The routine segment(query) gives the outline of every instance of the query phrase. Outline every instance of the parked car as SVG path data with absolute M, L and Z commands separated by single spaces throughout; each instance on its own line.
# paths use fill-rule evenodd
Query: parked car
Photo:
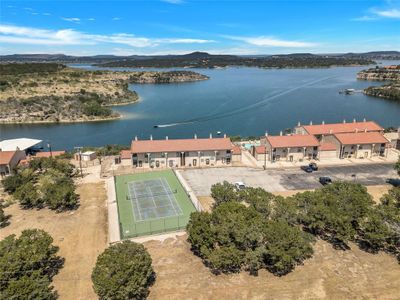
M 313 170 L 310 166 L 306 165 L 308 166 L 301 166 L 301 169 L 304 171 L 308 173 L 312 173 L 313 171 Z
M 237 182 L 234 184 L 235 186 L 238 191 L 242 190 L 246 188 L 245 184 L 242 182 Z
M 399 179 L 390 178 L 386 180 L 386 183 L 393 185 L 395 187 L 400 187 L 400 179 Z
M 327 185 L 332 183 L 332 179 L 329 177 L 324 176 L 319 178 L 319 182 L 323 185 Z
M 318 165 L 315 163 L 310 163 L 309 165 L 310 169 L 311 167 L 313 171 L 317 171 L 318 169 Z

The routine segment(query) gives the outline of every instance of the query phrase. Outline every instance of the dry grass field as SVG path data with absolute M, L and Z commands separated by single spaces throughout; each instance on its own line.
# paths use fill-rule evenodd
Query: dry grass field
M 61 299 L 81 300 L 97 299 L 93 290 L 90 276 L 98 255 L 107 247 L 107 231 L 106 227 L 107 223 L 105 199 L 106 195 L 103 182 L 100 183 L 89 183 L 83 184 L 78 187 L 77 192 L 80 196 L 80 206 L 76 211 L 61 213 L 57 213 L 48 209 L 36 210 L 21 210 L 17 204 L 15 204 L 5 209 L 6 214 L 11 214 L 10 225 L 4 228 L 0 229 L 0 240 L 11 234 L 19 235 L 22 230 L 30 228 L 38 228 L 47 231 L 54 239 L 54 244 L 60 247 L 59 255 L 65 258 L 65 263 L 59 274 L 55 276 L 53 281 L 55 288 L 58 292 Z
M 328 243 L 321 241 L 316 242 L 314 256 L 289 274 L 282 277 L 277 277 L 264 270 L 259 272 L 259 277 L 251 276 L 245 272 L 231 275 L 214 275 L 205 267 L 200 259 L 192 254 L 185 235 L 174 239 L 170 238 L 164 241 L 151 241 L 144 243 L 153 258 L 153 265 L 158 278 L 151 288 L 149 299 L 326 299 L 399 299 L 400 273 L 400 266 L 394 257 L 383 253 L 375 255 L 362 251 L 355 245 L 351 245 L 351 251 L 336 251 Z M 97 257 L 107 246 L 107 222 L 105 202 L 106 195 L 103 183 L 80 183 L 77 191 L 80 195 L 81 205 L 75 212 L 57 213 L 46 209 L 38 210 L 22 210 L 15 204 L 6 209 L 6 214 L 11 214 L 10 225 L 0 230 L 0 239 L 12 233 L 18 234 L 25 228 L 42 228 L 53 236 L 55 244 L 61 248 L 59 254 L 66 259 L 64 267 L 54 279 L 53 283 L 61 299 L 97 299 L 92 287 L 90 276 Z M 388 188 L 380 186 L 368 190 L 378 199 Z M 208 208 L 212 205 L 212 197 L 199 197 L 202 204 Z
M 168 239 L 163 242 L 157 241 L 146 242 L 145 244 L 153 259 L 153 265 L 157 276 L 156 283 L 151 288 L 149 299 L 399 299 L 400 273 L 400 267 L 395 258 L 383 253 L 375 255 L 362 251 L 355 245 L 351 245 L 352 250 L 346 251 L 334 250 L 330 244 L 319 240 L 316 244 L 314 257 L 305 262 L 304 266 L 299 266 L 291 273 L 282 277 L 277 277 L 266 271 L 261 271 L 257 277 L 244 273 L 229 275 L 214 275 L 205 267 L 200 259 L 191 253 L 189 244 L 186 240 L 186 236 L 182 236 L 175 239 Z

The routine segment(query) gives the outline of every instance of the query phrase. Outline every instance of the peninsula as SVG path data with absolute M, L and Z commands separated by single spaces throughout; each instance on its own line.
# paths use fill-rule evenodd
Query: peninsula
M 54 63 L 28 63 L 24 64 L 13 63 L 9 64 L 0 64 L 0 72 L 2 76 L 0 80 L 0 123 L 31 123 L 80 122 L 119 119 L 120 115 L 113 111 L 110 106 L 134 103 L 139 99 L 137 93 L 128 89 L 128 83 L 175 83 L 205 80 L 209 77 L 190 71 L 181 71 L 159 72 L 154 71 L 136 72 L 112 71 L 89 71 L 68 67 L 62 64 Z
M 133 57 L 121 60 L 115 60 L 108 62 L 96 64 L 105 67 L 143 67 L 170 68 L 174 67 L 193 68 L 218 68 L 232 66 L 256 67 L 265 68 L 315 68 L 339 66 L 351 66 L 366 65 L 374 63 L 372 60 L 366 58 L 354 57 L 335 56 L 319 55 L 307 53 L 301 53 L 285 55 L 257 56 L 216 55 L 203 52 L 194 52 L 189 54 L 181 55 L 158 56 L 152 57 L 143 57 L 139 58 Z
M 371 86 L 364 90 L 364 93 L 371 96 L 388 99 L 396 101 L 400 101 L 400 65 L 395 65 L 391 66 L 371 68 L 367 70 L 360 71 L 357 75 L 357 79 L 363 80 L 386 81 L 390 82 L 381 86 Z

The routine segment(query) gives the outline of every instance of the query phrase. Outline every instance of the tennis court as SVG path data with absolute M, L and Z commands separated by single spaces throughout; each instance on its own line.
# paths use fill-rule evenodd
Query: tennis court
M 189 220 L 190 213 L 196 211 L 190 199 L 175 174 L 170 170 L 164 171 L 153 171 L 145 173 L 117 176 L 114 178 L 115 182 L 121 238 L 128 238 L 133 237 L 173 231 L 184 229 Z

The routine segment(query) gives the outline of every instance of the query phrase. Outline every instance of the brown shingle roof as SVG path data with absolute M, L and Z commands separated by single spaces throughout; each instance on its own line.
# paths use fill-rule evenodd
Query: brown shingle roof
M 236 145 L 232 148 L 231 152 L 232 150 L 232 154 L 241 154 L 241 150 L 240 146 Z
M 287 136 L 268 136 L 266 137 L 267 141 L 271 144 L 272 148 L 281 148 L 302 147 L 308 147 L 319 146 L 319 143 L 317 139 L 312 135 L 289 135 Z
M 131 148 L 131 153 L 142 153 L 177 152 L 199 151 L 214 150 L 228 150 L 232 149 L 232 144 L 229 138 L 199 138 L 197 139 L 180 139 L 158 140 L 137 140 L 132 141 Z
M 121 150 L 120 155 L 122 160 L 123 159 L 131 159 L 132 157 L 131 151 L 129 150 Z
M 17 151 L 0 151 L 0 165 L 8 165 L 14 156 L 16 152 Z
M 55 157 L 65 154 L 65 151 L 52 151 L 50 156 L 50 152 L 37 152 L 35 156 L 35 157 L 39 158 L 46 157 L 51 157 L 52 154 L 52 157 Z
M 320 144 L 320 150 L 323 151 L 331 151 L 336 150 L 336 145 L 333 143 L 328 142 L 324 142 Z
M 389 142 L 381 133 L 377 132 L 362 132 L 358 133 L 349 133 L 335 134 L 336 139 L 342 144 L 346 145 L 367 144 L 376 144 L 387 143 Z
M 373 131 L 383 131 L 383 128 L 371 120 L 367 122 L 363 122 L 341 123 L 328 124 L 310 125 L 304 125 L 303 127 L 309 134 L 316 135 L 327 134 L 346 133 L 366 131 L 370 132 Z

